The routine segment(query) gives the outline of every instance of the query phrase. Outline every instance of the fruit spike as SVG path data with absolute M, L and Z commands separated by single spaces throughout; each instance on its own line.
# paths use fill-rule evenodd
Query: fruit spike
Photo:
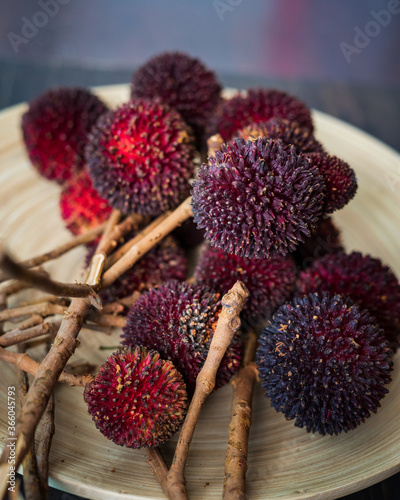
M 319 153 L 306 154 L 313 165 L 317 167 L 324 180 L 326 187 L 326 194 L 324 208 L 324 213 L 329 214 L 344 207 L 355 195 L 357 190 L 357 182 L 355 173 L 351 167 L 344 161 L 336 157 L 323 152 Z
M 191 393 L 194 389 L 196 377 L 205 361 L 211 342 L 221 307 L 220 296 L 204 286 L 192 285 L 175 281 L 170 281 L 143 294 L 132 307 L 128 315 L 122 341 L 123 345 L 143 345 L 157 350 L 163 358 L 171 360 L 183 376 Z M 222 361 L 218 371 L 216 388 L 224 385 L 239 368 L 241 357 L 241 340 L 236 336 Z
M 200 258 L 195 270 L 196 283 L 205 285 L 220 293 L 230 289 L 237 280 L 241 280 L 249 291 L 249 297 L 242 311 L 242 316 L 244 323 L 254 327 L 258 326 L 265 320 L 270 318 L 275 309 L 289 298 L 294 288 L 297 276 L 296 266 L 291 256 L 280 256 L 269 259 L 249 259 L 230 254 L 207 244 Z
M 108 204 L 106 200 L 102 199 L 94 188 L 91 179 L 87 173 L 84 171 L 72 178 L 64 184 L 60 197 L 59 203 L 61 216 L 69 230 L 76 235 L 80 234 L 99 225 L 103 222 L 108 219 L 112 209 Z
M 318 171 L 306 158 L 296 153 L 293 147 L 285 145 L 279 140 L 260 138 L 255 141 L 246 141 L 240 138 L 223 145 L 220 151 L 209 157 L 209 164 L 203 164 L 198 173 L 198 180 L 193 182 L 192 207 L 195 221 L 199 228 L 205 228 L 205 237 L 212 245 L 222 249 L 226 252 L 249 258 L 269 258 L 292 251 L 309 235 L 321 215 L 325 188 L 323 180 Z
M 29 108 L 22 117 L 22 131 L 26 147 L 31 161 L 40 174 L 50 180 L 54 180 L 60 184 L 68 180 L 84 167 L 84 147 L 86 143 L 88 134 L 100 115 L 106 112 L 107 108 L 100 99 L 87 90 L 79 87 L 67 88 L 64 87 L 47 91 L 38 97 L 29 104 Z
M 276 410 L 283 413 L 287 419 L 296 419 L 295 425 L 320 434 L 336 434 L 354 429 L 380 407 L 380 401 L 389 390 L 383 386 L 391 381 L 390 372 L 392 368 L 391 352 L 383 331 L 371 315 L 341 296 L 324 293 L 306 295 L 280 307 L 261 336 L 257 356 L 261 384 Z
M 340 253 L 326 256 L 314 262 L 310 268 L 300 273 L 298 283 L 298 295 L 318 291 L 326 291 L 348 296 L 363 309 L 367 309 L 376 319 L 380 326 L 385 332 L 386 337 L 391 344 L 392 349 L 396 350 L 399 344 L 398 339 L 400 332 L 400 285 L 394 273 L 378 259 L 356 252 L 350 254 Z
M 168 52 L 155 56 L 138 69 L 133 76 L 131 97 L 136 98 L 153 98 L 158 97 L 172 108 L 179 112 L 182 117 L 193 129 L 197 137 L 200 138 L 211 114 L 220 100 L 221 87 L 214 73 L 204 66 L 202 62 L 181 52 Z
M 238 94 L 231 98 L 221 102 L 210 121 L 208 128 L 208 136 L 219 133 L 225 141 L 231 140 L 236 132 L 253 123 L 264 122 L 272 118 L 277 117 L 283 118 L 296 123 L 302 128 L 313 132 L 313 125 L 311 115 L 309 109 L 297 98 L 282 91 L 270 89 L 250 89 L 244 94 Z
M 302 153 L 323 152 L 323 147 L 319 141 L 314 136 L 310 129 L 301 127 L 296 123 L 280 117 L 276 117 L 264 122 L 252 123 L 236 133 L 237 137 L 254 140 L 260 137 L 265 137 L 273 139 L 280 139 L 284 144 L 293 145 L 298 154 Z
M 142 293 L 169 280 L 174 279 L 180 281 L 186 280 L 187 274 L 187 260 L 183 250 L 172 236 L 167 236 L 159 244 L 144 255 L 132 268 L 128 270 L 110 286 L 99 293 L 101 299 L 103 304 L 124 298 L 132 294 L 136 291 Z M 89 250 L 86 259 L 87 264 L 89 264 L 95 248 Z M 127 238 L 133 237 L 132 233 Z
M 154 447 L 166 441 L 175 433 L 182 423 L 187 410 L 187 397 L 185 385 L 180 374 L 171 362 L 162 360 L 157 352 L 153 350 L 148 350 L 143 347 L 123 348 L 112 354 L 100 368 L 95 378 L 85 387 L 84 398 L 96 427 L 109 439 L 118 445 L 125 446 L 131 448 Z
M 120 210 L 124 213 L 136 212 L 145 215 L 156 215 L 173 208 L 189 194 L 190 188 L 189 180 L 193 173 L 194 168 L 193 159 L 195 155 L 194 147 L 190 143 L 189 130 L 178 113 L 160 102 L 138 99 L 133 99 L 117 109 L 102 116 L 92 130 L 85 153 L 89 172 L 100 195 L 107 199 L 112 207 Z

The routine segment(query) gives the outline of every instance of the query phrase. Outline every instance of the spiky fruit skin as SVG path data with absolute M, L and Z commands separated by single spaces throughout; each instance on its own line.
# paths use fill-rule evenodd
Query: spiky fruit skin
M 182 117 L 193 129 L 197 137 L 201 136 L 212 112 L 220 100 L 221 87 L 214 72 L 210 70 L 199 60 L 180 52 L 168 52 L 155 56 L 138 69 L 133 76 L 131 97 L 136 98 L 146 98 L 151 99 L 158 97 L 172 108 L 179 112 Z
M 318 291 L 324 291 L 348 296 L 363 309 L 367 309 L 376 319 L 380 326 L 385 332 L 386 337 L 391 344 L 392 349 L 396 350 L 398 346 L 398 338 L 400 334 L 400 285 L 394 273 L 378 259 L 357 252 L 353 252 L 349 254 L 341 253 L 326 256 L 314 262 L 310 268 L 300 273 L 298 281 L 298 295 Z
M 67 227 L 73 235 L 78 235 L 88 230 L 96 227 L 106 220 L 107 220 L 112 210 L 107 201 L 100 197 L 98 193 L 94 188 L 91 179 L 87 173 L 84 171 L 77 175 L 64 184 L 60 197 L 59 204 L 61 215 Z
M 295 425 L 320 434 L 336 434 L 353 429 L 376 411 L 388 389 L 384 386 L 391 381 L 390 373 L 392 369 L 391 352 L 383 331 L 377 324 L 375 319 L 365 310 L 361 310 L 346 299 L 338 295 L 325 294 L 310 294 L 281 306 L 261 336 L 257 356 L 261 384 L 276 410 L 283 413 L 287 419 L 296 419 Z
M 182 281 L 186 279 L 187 275 L 187 260 L 184 252 L 177 242 L 175 238 L 168 236 L 161 241 L 160 244 L 153 248 L 142 257 L 132 268 L 127 271 L 111 285 L 99 293 L 103 304 L 122 299 L 136 292 L 142 293 L 169 280 L 175 280 Z M 89 263 L 95 249 L 91 249 L 88 253 L 86 261 Z
M 249 291 L 249 296 L 242 311 L 242 316 L 244 324 L 254 328 L 260 325 L 264 320 L 269 319 L 274 311 L 289 298 L 295 286 L 297 277 L 297 267 L 291 256 L 280 256 L 269 259 L 249 259 L 230 254 L 211 246 L 207 245 L 202 254 L 195 269 L 195 275 L 196 283 L 205 285 L 219 293 L 223 293 L 231 288 L 237 280 L 242 281 Z
M 324 207 L 324 213 L 329 214 L 342 208 L 355 196 L 357 189 L 357 179 L 354 171 L 347 163 L 335 156 L 323 152 L 317 153 L 307 154 L 313 165 L 317 167 L 324 179 L 326 187 L 326 193 Z
M 313 125 L 310 112 L 303 102 L 287 93 L 282 91 L 271 89 L 249 89 L 245 95 L 241 94 L 236 95 L 230 99 L 222 101 L 211 119 L 208 129 L 208 136 L 219 133 L 225 141 L 231 140 L 236 132 L 253 123 L 264 122 L 272 118 L 277 117 L 283 118 L 296 123 L 302 128 L 313 131 Z
M 29 108 L 22 117 L 22 129 L 25 145 L 31 161 L 40 174 L 49 179 L 61 184 L 70 179 L 84 167 L 84 148 L 89 132 L 99 117 L 108 109 L 100 99 L 84 88 L 63 88 L 53 89 L 45 92 L 30 103 Z
M 253 123 L 238 131 L 236 135 L 241 138 L 254 140 L 260 137 L 267 137 L 273 139 L 280 139 L 285 144 L 293 146 L 298 154 L 302 153 L 323 152 L 323 145 L 315 138 L 311 130 L 306 128 L 301 127 L 296 123 L 280 117 L 276 117 L 264 122 Z
M 135 212 L 145 215 L 158 215 L 165 211 L 176 207 L 190 192 L 189 178 L 193 175 L 195 150 L 191 143 L 187 126 L 177 112 L 158 102 L 141 99 L 134 99 L 115 110 L 103 115 L 92 130 L 85 153 L 89 171 L 95 187 L 111 206 L 125 213 Z
M 189 392 L 193 392 L 197 375 L 204 363 L 209 349 L 221 308 L 221 298 L 219 294 L 211 291 L 206 287 L 171 281 L 143 294 L 132 307 L 127 317 L 126 325 L 123 329 L 122 343 L 129 346 L 142 345 L 157 350 L 164 359 L 170 359 L 183 376 L 188 387 Z M 237 335 L 233 340 L 222 361 L 217 374 L 216 387 L 224 386 L 238 369 L 240 364 L 242 343 Z
M 205 228 L 205 237 L 213 245 L 229 253 L 248 258 L 271 258 L 294 250 L 298 243 L 308 237 L 321 214 L 324 194 L 324 184 L 319 172 L 301 155 L 297 155 L 293 147 L 284 145 L 281 141 L 264 138 L 259 138 L 255 141 L 237 139 L 228 143 L 209 157 L 209 164 L 203 164 L 198 173 L 198 180 L 194 181 L 192 195 L 192 207 L 195 221 L 200 229 Z
M 154 447 L 160 445 L 171 437 L 178 429 L 182 423 L 187 409 L 187 397 L 185 385 L 181 376 L 172 363 L 161 359 L 159 353 L 139 346 L 134 348 L 125 348 L 113 353 L 101 367 L 93 381 L 86 385 L 84 393 L 84 399 L 88 406 L 88 410 L 97 428 L 109 439 L 118 445 L 125 446 L 131 448 Z
M 314 261 L 328 254 L 336 254 L 340 252 L 344 252 L 344 248 L 341 241 L 340 232 L 331 217 L 325 217 L 320 219 L 317 225 L 312 232 L 310 237 L 306 239 L 304 243 L 299 244 L 299 245 L 294 253 L 294 257 L 300 269 L 306 269 L 311 266 Z

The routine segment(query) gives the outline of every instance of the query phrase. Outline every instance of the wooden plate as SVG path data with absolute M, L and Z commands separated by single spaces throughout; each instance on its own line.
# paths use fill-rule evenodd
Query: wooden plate
M 384 399 L 379 412 L 350 433 L 332 437 L 308 434 L 271 408 L 260 388 L 256 389 L 253 422 L 250 438 L 248 493 L 250 499 L 281 499 L 336 498 L 364 488 L 389 476 L 400 470 L 400 366 L 397 358 L 389 395 Z M 358 175 L 359 190 L 355 199 L 335 216 L 348 250 L 356 249 L 379 257 L 400 276 L 400 203 L 398 185 L 400 170 L 400 156 L 384 144 L 355 128 L 320 112 L 314 112 L 317 136 L 330 152 L 338 155 L 350 163 Z M 56 432 L 51 453 L 51 476 L 53 485 L 61 489 L 93 499 L 163 499 L 162 490 L 147 468 L 144 453 L 116 446 L 98 432 L 85 408 L 81 388 L 72 388 L 59 385 L 56 390 Z M 58 205 L 59 187 L 39 177 L 29 163 L 22 144 L 19 123 L 25 104 L 0 112 L 0 237 L 6 240 L 8 248 L 21 259 L 40 253 L 70 238 L 59 216 Z M 211 396 L 206 404 L 195 434 L 188 461 L 186 475 L 190 497 L 194 499 L 213 499 L 221 497 L 230 406 L 231 390 L 229 385 Z M 108 353 L 97 349 L 101 345 L 118 345 L 118 331 L 111 336 L 83 330 L 80 336 L 81 343 L 73 359 L 74 363 L 84 360 L 94 363 L 101 363 Z M 84 250 L 79 248 L 48 267 L 56 279 L 73 280 L 79 278 Z M 15 369 L 2 364 L 0 383 L 0 435 L 3 444 L 6 438 L 6 387 L 15 384 Z M 114 86 L 98 89 L 98 93 L 112 106 L 128 99 L 129 86 Z M 171 457 L 176 441 L 176 437 L 163 448 L 167 459 Z

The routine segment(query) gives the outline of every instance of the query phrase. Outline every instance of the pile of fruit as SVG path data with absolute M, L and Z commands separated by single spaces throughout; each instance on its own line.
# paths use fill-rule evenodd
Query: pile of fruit
M 241 328 L 234 328 L 231 341 L 219 364 L 211 391 L 244 374 L 243 369 L 251 365 L 273 407 L 310 433 L 335 434 L 352 430 L 378 409 L 391 381 L 392 360 L 400 333 L 400 285 L 393 272 L 378 259 L 356 252 L 346 253 L 331 215 L 352 200 L 357 190 L 356 172 L 343 160 L 329 154 L 313 134 L 314 128 L 310 110 L 294 96 L 274 89 L 252 89 L 228 99 L 221 98 L 221 87 L 214 73 L 198 60 L 182 53 L 165 53 L 150 60 L 133 74 L 130 100 L 112 111 L 88 90 L 80 88 L 52 89 L 31 102 L 22 120 L 23 137 L 32 164 L 41 175 L 62 185 L 59 205 L 62 219 L 73 235 L 81 235 L 98 227 L 117 213 L 121 224 L 134 214 L 135 222 L 122 231 L 103 260 L 101 276 L 92 285 L 104 305 L 120 305 L 115 313 L 123 327 L 120 349 L 113 353 L 85 386 L 84 400 L 98 430 L 117 444 L 133 448 L 154 448 L 166 441 L 181 428 L 197 390 L 196 381 L 206 362 L 223 307 L 223 297 L 239 280 L 248 291 L 240 316 Z M 158 229 L 164 238 L 154 238 L 146 255 L 139 255 L 110 278 L 110 272 L 147 234 Z M 200 256 L 191 279 L 187 275 L 187 250 L 201 245 Z M 161 483 L 169 498 L 186 498 L 184 489 L 177 495 L 167 467 Z M 87 267 L 91 270 L 102 242 L 97 238 L 88 243 Z M 173 218 L 185 206 L 185 215 Z M 165 232 L 162 223 L 172 220 Z

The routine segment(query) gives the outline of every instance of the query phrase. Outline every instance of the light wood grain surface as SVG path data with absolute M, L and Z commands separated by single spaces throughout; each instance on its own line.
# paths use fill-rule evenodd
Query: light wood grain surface
M 250 499 L 301 499 L 318 498 L 333 499 L 366 487 L 400 471 L 400 370 L 397 354 L 390 392 L 377 413 L 351 433 L 333 437 L 308 434 L 271 408 L 260 387 L 256 389 L 253 421 L 249 449 L 248 493 Z M 346 250 L 356 249 L 379 257 L 400 276 L 400 181 L 400 156 L 382 143 L 352 127 L 321 113 L 314 112 L 317 136 L 329 151 L 348 161 L 357 173 L 360 188 L 356 197 L 345 209 L 335 215 L 335 221 L 342 230 Z M 53 484 L 68 491 L 95 499 L 163 499 L 163 494 L 154 477 L 149 473 L 143 452 L 130 450 L 114 445 L 98 432 L 86 410 L 82 397 L 82 389 L 58 386 L 56 393 L 56 432 L 51 454 L 51 475 Z M 26 107 L 22 105 L 0 112 L 0 236 L 15 255 L 22 259 L 49 249 L 70 238 L 59 216 L 58 205 L 59 187 L 39 177 L 30 165 L 22 145 L 19 127 L 20 115 Z M 213 499 L 221 496 L 230 405 L 231 387 L 227 386 L 214 393 L 208 400 L 196 431 L 187 466 L 188 491 L 192 499 Z M 83 330 L 80 336 L 81 344 L 73 358 L 73 362 L 86 361 L 99 364 L 108 354 L 98 349 L 99 345 L 118 345 L 118 331 L 112 336 Z M 79 280 L 84 254 L 83 249 L 77 249 L 47 268 L 58 279 Z M 3 443 L 6 437 L 6 387 L 15 384 L 15 369 L 2 364 L 0 383 L 0 436 Z M 128 99 L 128 86 L 114 86 L 100 89 L 99 94 L 112 105 Z M 167 459 L 171 458 L 176 437 L 163 448 Z

